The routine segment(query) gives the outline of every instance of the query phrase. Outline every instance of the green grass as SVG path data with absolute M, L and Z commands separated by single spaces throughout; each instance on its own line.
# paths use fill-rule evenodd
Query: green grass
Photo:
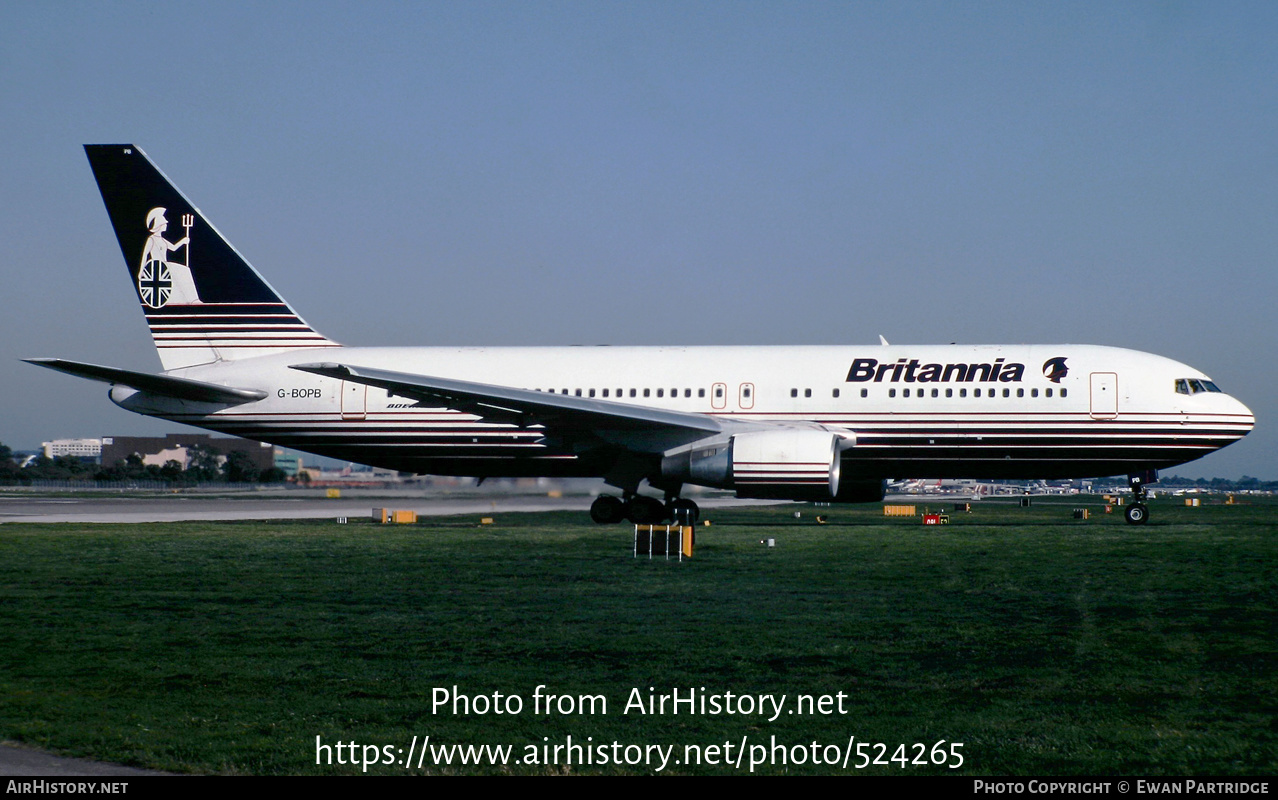
M 1193 509 L 1156 500 L 1149 526 L 1126 526 L 1117 513 L 1075 522 L 1069 509 L 1098 501 L 1070 499 L 1024 509 L 984 502 L 943 528 L 884 518 L 878 506 L 826 509 L 797 505 L 710 513 L 691 562 L 634 560 L 628 527 L 593 527 L 580 513 L 508 515 L 481 529 L 472 517 L 398 527 L 324 522 L 0 526 L 0 738 L 69 754 L 175 771 L 270 774 L 359 772 L 315 763 L 315 739 L 408 748 L 414 734 L 442 743 L 523 745 L 564 742 L 701 745 L 731 742 L 846 745 L 848 740 L 896 744 L 963 742 L 963 774 L 1272 774 L 1278 766 L 1277 504 L 1265 502 Z M 846 693 L 845 714 L 766 717 L 622 714 L 631 688 L 788 695 Z M 432 688 L 454 686 L 467 695 L 515 693 L 525 701 L 520 715 L 432 713 Z M 604 694 L 607 715 L 534 715 L 532 693 L 540 683 L 556 694 Z M 556 772 L 564 767 L 454 767 L 441 772 Z M 917 775 L 951 770 L 894 764 L 860 772 Z M 837 767 L 765 766 L 763 772 L 842 772 Z M 646 772 L 647 767 L 571 767 L 572 772 Z M 681 765 L 668 771 L 723 773 L 731 768 Z

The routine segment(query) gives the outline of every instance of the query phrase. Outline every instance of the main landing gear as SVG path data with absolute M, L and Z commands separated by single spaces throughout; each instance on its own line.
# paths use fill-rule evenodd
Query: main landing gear
M 1146 494 L 1146 484 L 1157 482 L 1157 471 L 1152 470 L 1129 475 L 1128 479 L 1133 493 L 1133 503 L 1126 508 L 1125 515 L 1128 524 L 1143 524 L 1147 522 L 1149 514 L 1148 508 L 1145 504 Z
M 657 524 L 670 520 L 679 525 L 693 525 L 699 520 L 699 508 L 695 502 L 682 498 L 672 498 L 663 503 L 655 498 L 634 494 L 624 499 L 608 495 L 601 495 L 592 503 L 590 514 L 593 521 L 600 524 L 612 524 L 627 520 L 636 524 Z

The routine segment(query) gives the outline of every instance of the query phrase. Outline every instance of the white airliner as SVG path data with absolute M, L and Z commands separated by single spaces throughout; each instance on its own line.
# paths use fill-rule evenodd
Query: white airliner
M 596 522 L 695 520 L 698 507 L 680 494 L 686 484 L 734 490 L 740 497 L 842 502 L 879 502 L 889 478 L 1058 479 L 1127 474 L 1137 498 L 1125 511 L 1130 523 L 1145 522 L 1144 488 L 1161 470 L 1196 459 L 1246 436 L 1255 423 L 1252 413 L 1198 370 L 1160 356 L 1120 348 L 1080 345 L 697 347 L 364 348 L 340 345 L 309 327 L 134 145 L 90 145 L 85 148 L 165 371 L 155 375 L 56 359 L 31 359 L 31 363 L 111 384 L 110 399 L 129 411 L 344 460 L 418 473 L 469 476 L 600 476 L 620 493 L 598 497 L 590 512 Z M 665 500 L 639 493 L 645 484 Z

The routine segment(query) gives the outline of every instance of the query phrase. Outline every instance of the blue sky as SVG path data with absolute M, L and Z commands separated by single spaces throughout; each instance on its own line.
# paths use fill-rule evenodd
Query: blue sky
M 102 387 L 21 364 L 19 357 L 57 356 L 151 371 L 159 367 L 80 144 L 130 141 L 141 146 L 312 324 L 336 340 L 359 344 L 785 344 L 987 342 L 1100 343 L 1151 351 L 1197 366 L 1258 413 L 1258 429 L 1242 442 L 1173 473 L 1274 478 L 1278 281 L 1278 5 L 1270 3 L 64 3 L 12 1 L 0 5 L 0 235 L 5 306 L 0 318 L 0 441 L 24 449 L 52 437 L 163 433 L 176 427 L 114 408 Z

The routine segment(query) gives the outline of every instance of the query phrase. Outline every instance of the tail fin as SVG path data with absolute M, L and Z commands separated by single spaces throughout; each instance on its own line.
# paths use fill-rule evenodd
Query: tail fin
M 339 346 L 307 325 L 136 146 L 123 144 L 84 146 L 165 371 L 222 360 L 234 360 L 279 352 Z

